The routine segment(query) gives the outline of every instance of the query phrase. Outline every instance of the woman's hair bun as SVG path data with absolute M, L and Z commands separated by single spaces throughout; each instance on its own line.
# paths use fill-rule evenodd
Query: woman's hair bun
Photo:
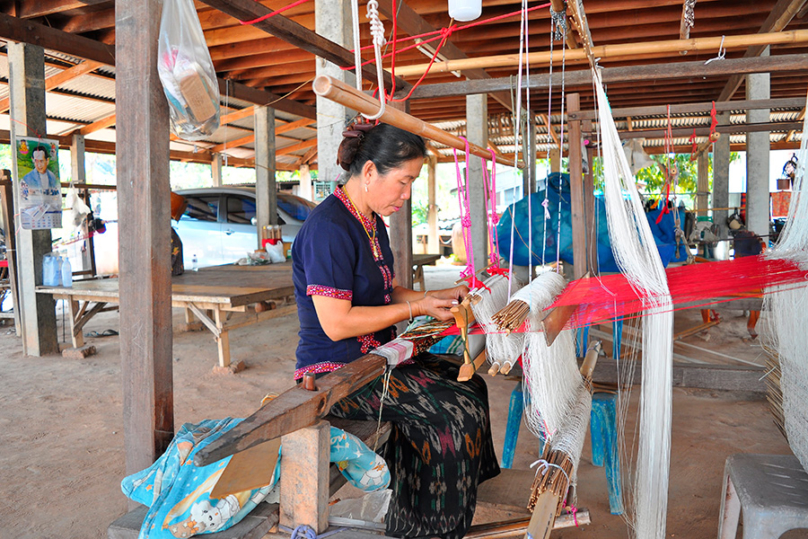
M 375 127 L 373 124 L 365 123 L 355 123 L 348 126 L 348 128 L 342 133 L 343 139 L 338 149 L 338 156 L 337 163 L 346 171 L 350 171 L 350 166 L 354 159 L 363 141 L 365 134 Z

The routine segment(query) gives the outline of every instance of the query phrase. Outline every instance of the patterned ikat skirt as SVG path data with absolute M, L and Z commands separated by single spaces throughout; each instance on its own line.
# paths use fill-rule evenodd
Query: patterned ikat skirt
M 475 509 L 478 484 L 499 474 L 499 467 L 494 450 L 490 426 L 487 388 L 482 378 L 476 374 L 469 382 L 457 382 L 458 367 L 434 355 L 422 353 L 411 365 L 401 365 L 392 371 L 382 411 L 382 420 L 393 422 L 393 429 L 384 455 L 391 470 L 393 494 L 386 518 L 386 532 L 388 536 L 413 538 L 438 536 L 447 539 L 461 539 L 471 525 Z M 342 418 L 358 420 L 378 420 L 384 381 L 380 377 L 332 407 L 331 414 Z

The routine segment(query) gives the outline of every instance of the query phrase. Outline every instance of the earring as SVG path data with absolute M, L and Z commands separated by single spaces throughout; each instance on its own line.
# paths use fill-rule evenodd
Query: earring
M 365 186 L 365 191 L 367 194 L 368 190 L 368 183 L 366 183 Z

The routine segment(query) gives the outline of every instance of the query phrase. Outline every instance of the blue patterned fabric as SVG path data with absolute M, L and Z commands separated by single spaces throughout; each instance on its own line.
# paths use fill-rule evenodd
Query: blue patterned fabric
M 175 436 L 166 452 L 150 467 L 122 480 L 122 490 L 127 497 L 150 508 L 140 530 L 139 539 L 160 539 L 183 538 L 226 530 L 239 522 L 267 496 L 279 480 L 281 467 L 277 464 L 271 483 L 264 487 L 246 491 L 220 499 L 210 498 L 210 493 L 232 457 L 226 458 L 204 467 L 197 467 L 193 462 L 196 453 L 243 420 L 228 418 L 220 420 L 206 420 L 198 424 L 184 424 Z M 358 438 L 339 429 L 331 427 L 331 462 L 337 462 L 341 472 L 353 486 L 368 491 L 386 488 L 390 481 L 390 473 L 383 458 L 372 451 Z

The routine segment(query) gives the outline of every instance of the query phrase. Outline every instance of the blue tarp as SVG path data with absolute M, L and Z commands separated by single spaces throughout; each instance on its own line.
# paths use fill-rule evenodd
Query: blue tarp
M 544 183 L 548 186 L 547 195 L 550 218 L 546 220 L 542 203 L 545 199 L 545 189 L 522 199 L 509 207 L 503 214 L 497 227 L 497 232 L 501 256 L 506 260 L 510 258 L 511 240 L 511 225 L 512 215 L 516 215 L 513 237 L 513 264 L 527 266 L 529 261 L 529 213 L 532 214 L 532 264 L 537 265 L 556 260 L 558 245 L 560 245 L 560 259 L 567 263 L 573 263 L 569 174 L 551 173 Z M 673 259 L 675 247 L 675 231 L 673 215 L 669 212 L 665 214 L 659 224 L 656 223 L 660 210 L 656 209 L 646 214 L 664 267 Z M 598 262 L 599 272 L 619 272 L 611 249 L 603 197 L 595 195 L 595 204 Z M 562 204 L 559 219 L 559 199 Z M 559 237 L 559 220 L 561 228 Z

